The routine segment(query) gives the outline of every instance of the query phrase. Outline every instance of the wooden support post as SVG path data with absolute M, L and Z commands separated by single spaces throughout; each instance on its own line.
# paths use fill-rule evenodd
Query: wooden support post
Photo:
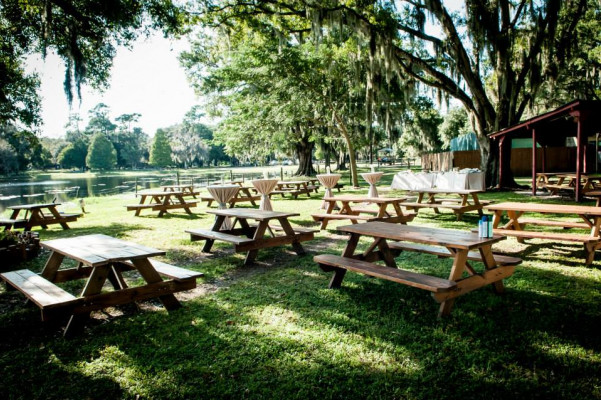
M 577 149 L 576 172 L 576 176 L 575 199 L 579 203 L 581 200 L 581 178 L 583 163 L 583 153 L 582 149 L 583 145 L 582 128 L 582 123 L 579 112 L 576 112 L 572 114 L 577 121 Z
M 536 130 L 534 127 L 532 130 L 532 195 L 535 196 L 536 194 L 536 158 L 537 154 L 536 141 Z

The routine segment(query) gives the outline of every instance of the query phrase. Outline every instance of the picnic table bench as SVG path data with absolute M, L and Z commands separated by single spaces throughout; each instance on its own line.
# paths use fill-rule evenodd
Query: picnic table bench
M 60 213 L 57 208 L 62 203 L 41 203 L 39 204 L 31 204 L 17 205 L 6 207 L 13 211 L 9 219 L 5 220 L 5 224 L 1 224 L 6 228 L 8 224 L 12 224 L 12 227 L 22 227 L 27 232 L 36 226 L 40 226 L 45 229 L 52 224 L 60 224 L 63 229 L 69 229 L 68 222 L 76 221 L 82 215 L 79 213 Z M 25 214 L 23 218 L 18 218 L 22 210 Z
M 197 206 L 197 201 L 186 201 L 184 198 L 184 192 L 178 191 L 148 191 L 146 192 L 140 192 L 135 195 L 141 198 L 139 204 L 131 205 L 126 206 L 127 211 L 135 211 L 135 216 L 139 216 L 143 209 L 149 209 L 153 211 L 159 211 L 158 216 L 161 217 L 170 210 L 177 209 L 184 209 L 187 214 L 192 214 L 190 208 Z
M 597 207 L 572 205 L 533 203 L 504 202 L 485 206 L 486 209 L 494 212 L 493 231 L 499 234 L 516 237 L 519 242 L 523 243 L 525 239 L 539 239 L 555 241 L 566 241 L 579 242 L 583 244 L 586 252 L 586 264 L 590 265 L 594 260 L 595 251 L 601 247 L 600 227 L 601 223 L 601 208 Z M 579 217 L 582 222 L 528 218 L 521 218 L 526 213 L 570 215 Z M 536 231 L 526 229 L 527 225 L 554 227 L 565 229 L 584 229 L 589 230 L 589 234 L 578 234 L 562 232 Z M 509 220 L 505 225 L 501 225 L 501 218 L 504 212 L 508 215 Z
M 190 235 L 192 241 L 206 240 L 202 252 L 210 252 L 215 240 L 225 241 L 233 244 L 235 252 L 247 252 L 244 264 L 249 265 L 253 263 L 261 249 L 288 244 L 292 245 L 294 251 L 300 255 L 305 253 L 301 242 L 314 239 L 314 230 L 303 228 L 293 228 L 288 221 L 288 217 L 298 216 L 298 213 L 292 213 L 238 208 L 240 209 L 231 209 L 211 210 L 206 212 L 216 215 L 215 221 L 210 230 L 204 229 L 196 229 L 186 230 Z M 234 222 L 230 224 L 224 224 L 226 218 L 234 218 Z M 283 235 L 277 235 L 273 232 L 283 232 Z M 257 221 L 256 225 L 248 222 Z M 276 220 L 280 225 L 273 224 Z M 269 231 L 270 236 L 266 236 Z
M 17 228 L 22 228 L 26 225 L 26 220 L 24 219 L 18 219 L 0 218 L 0 227 L 2 227 L 6 230 L 10 230 L 12 228 L 19 229 Z
M 314 221 L 320 222 L 320 229 L 326 229 L 327 225 L 330 220 L 350 220 L 354 225 L 359 221 L 381 221 L 404 224 L 413 220 L 415 213 L 404 214 L 400 205 L 406 198 L 375 198 L 360 196 L 346 195 L 348 196 L 340 196 L 324 197 L 323 201 L 327 204 L 325 213 L 321 213 L 311 214 Z M 369 204 L 373 204 L 377 205 L 377 209 L 371 209 L 364 206 Z M 352 207 L 351 203 L 365 205 L 361 207 Z M 340 202 L 341 206 L 339 208 L 337 202 Z M 388 211 L 389 206 L 393 209 Z M 338 208 L 338 212 L 333 212 Z
M 325 272 L 334 272 L 328 288 L 340 288 L 347 270 L 403 284 L 431 292 L 433 298 L 440 304 L 439 316 L 447 315 L 451 312 L 455 298 L 474 290 L 491 284 L 496 293 L 502 293 L 504 289 L 503 280 L 513 274 L 515 266 L 522 262 L 519 258 L 492 254 L 492 245 L 504 239 L 504 236 L 496 235 L 491 238 L 480 238 L 477 233 L 446 229 L 394 224 L 379 222 L 365 222 L 367 223 L 338 227 L 339 231 L 349 233 L 350 237 L 341 256 L 326 254 L 314 256 L 314 260 Z M 403 251 L 415 251 L 453 258 L 453 264 L 448 279 L 397 268 L 395 258 Z M 363 252 L 357 252 L 357 246 L 361 237 L 373 238 L 372 244 Z M 481 262 L 484 266 L 483 272 L 478 272 L 467 260 Z M 376 261 L 384 261 L 385 266 L 375 264 Z
M 203 276 L 200 272 L 192 271 L 151 259 L 156 256 L 164 255 L 166 252 L 99 234 L 40 242 L 41 246 L 51 251 L 50 257 L 40 275 L 26 269 L 2 273 L 0 277 L 8 285 L 18 290 L 40 308 L 43 321 L 70 315 L 69 321 L 64 332 L 64 336 L 70 336 L 82 327 L 91 312 L 109 307 L 157 297 L 168 311 L 182 306 L 172 293 L 196 288 L 196 278 Z M 55 284 L 84 278 L 87 282 L 79 297 L 72 294 Z M 135 270 L 144 278 L 145 284 L 129 288 L 121 272 Z M 59 269 L 65 257 L 79 262 L 76 268 Z M 115 290 L 111 292 L 101 292 L 107 278 Z
M 482 206 L 491 202 L 478 200 L 478 193 L 482 193 L 482 190 L 470 189 L 452 189 L 429 188 L 410 190 L 410 192 L 419 194 L 415 202 L 404 202 L 400 204 L 408 210 L 415 210 L 416 214 L 421 208 L 429 208 L 433 209 L 435 213 L 440 213 L 439 208 L 444 208 L 452 210 L 456 214 L 457 220 L 461 220 L 463 214 L 470 211 L 477 211 L 480 216 L 482 216 Z M 450 195 L 456 197 L 436 197 L 439 195 Z M 423 198 L 427 195 L 427 199 Z

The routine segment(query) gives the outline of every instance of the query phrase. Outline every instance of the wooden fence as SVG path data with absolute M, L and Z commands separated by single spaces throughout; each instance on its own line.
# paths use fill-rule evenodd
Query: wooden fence
M 422 155 L 422 168 L 434 171 L 445 171 L 454 168 L 480 168 L 480 155 L 479 151 L 456 151 L 454 152 L 447 152 L 426 154 Z M 546 172 L 564 172 L 575 171 L 576 167 L 576 147 L 550 147 L 546 149 Z M 515 176 L 530 176 L 532 165 L 531 148 L 517 148 L 512 150 L 511 159 L 511 169 Z M 587 166 L 590 173 L 595 172 L 595 166 L 594 149 L 591 145 L 587 152 Z M 543 149 L 538 149 L 537 154 L 537 171 L 542 171 L 542 155 Z

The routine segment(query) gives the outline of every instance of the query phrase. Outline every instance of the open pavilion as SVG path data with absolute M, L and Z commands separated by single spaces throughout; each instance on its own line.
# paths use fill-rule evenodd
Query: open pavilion
M 498 176 L 501 186 L 508 174 L 512 139 L 519 139 L 532 138 L 532 195 L 536 194 L 537 152 L 541 151 L 541 172 L 545 172 L 547 147 L 565 147 L 570 137 L 575 138 L 576 152 L 576 159 L 574 170 L 577 175 L 575 193 L 575 198 L 580 201 L 582 194 L 580 182 L 581 175 L 592 172 L 595 166 L 586 160 L 587 149 L 592 138 L 595 148 L 595 160 L 597 160 L 599 135 L 601 131 L 601 101 L 589 100 L 576 100 L 560 107 L 489 135 L 491 142 L 491 151 L 497 150 L 499 163 Z

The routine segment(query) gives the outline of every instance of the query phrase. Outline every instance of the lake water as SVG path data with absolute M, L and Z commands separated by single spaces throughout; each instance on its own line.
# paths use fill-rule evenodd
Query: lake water
M 49 174 L 41 174 L 28 180 L 21 178 L 8 178 L 0 179 L 0 212 L 4 211 L 7 207 L 12 205 L 42 203 L 50 202 L 71 203 L 77 204 L 77 199 L 82 198 L 125 193 L 133 193 L 137 190 L 156 188 L 162 185 L 177 184 L 177 175 L 165 174 L 141 176 L 117 176 L 113 175 L 101 176 L 85 176 L 81 174 L 73 174 L 72 178 L 63 174 L 60 179 L 51 179 Z M 197 187 L 205 186 L 209 183 L 229 178 L 231 172 L 227 171 L 194 175 L 188 175 L 180 174 L 179 179 L 181 184 L 193 183 Z M 237 179 L 244 177 L 245 180 L 257 178 L 259 174 L 238 174 L 232 173 L 232 178 Z

